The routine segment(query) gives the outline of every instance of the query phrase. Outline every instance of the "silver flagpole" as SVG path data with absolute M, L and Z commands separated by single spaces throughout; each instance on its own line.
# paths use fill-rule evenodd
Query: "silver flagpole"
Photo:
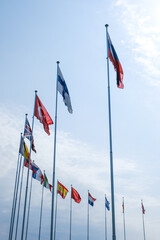
M 56 154 L 56 139 L 57 123 L 57 111 L 58 95 L 58 69 L 59 61 L 57 61 L 57 74 L 56 89 L 56 97 L 55 112 L 55 126 L 54 141 L 54 150 L 53 165 L 53 172 L 52 187 L 53 185 L 52 192 L 52 198 L 51 213 L 51 223 L 50 236 L 50 240 L 53 240 L 53 231 L 54 225 L 53 227 L 54 217 L 54 199 L 55 183 L 55 170 Z
M 110 93 L 110 89 L 109 72 L 109 66 L 108 49 L 108 40 L 107 42 L 108 36 L 108 24 L 105 25 L 106 29 L 106 35 L 107 51 L 107 62 L 108 78 L 108 102 L 109 118 L 109 127 L 110 143 L 110 169 L 111 185 L 111 201 L 112 217 L 112 240 L 116 240 L 116 236 L 115 219 L 115 214 L 114 197 L 114 183 L 113 166 L 113 161 L 112 144 L 112 139 L 111 122 L 111 106 Z
M 32 140 L 31 141 L 30 144 L 29 158 L 29 162 L 27 174 L 26 188 L 25 195 L 24 207 L 23 216 L 22 225 L 21 240 L 23 240 L 24 231 L 25 221 L 26 208 L 27 200 L 28 188 L 29 174 L 30 164 L 31 154 Z M 32 127 L 31 140 L 32 138 L 33 140 L 33 133 L 34 121 L 35 107 L 36 99 L 37 91 L 35 91 L 35 96 L 34 107 L 33 114 L 32 123 Z
M 57 204 L 58 198 L 57 189 L 56 191 L 56 201 L 55 214 L 55 218 L 54 231 L 54 240 L 56 239 L 56 230 L 57 216 Z M 57 181 L 57 187 L 58 185 L 58 179 Z
M 106 206 L 104 204 L 105 210 L 105 240 L 107 240 L 107 217 L 106 210 Z M 106 193 L 105 195 L 105 202 L 106 200 Z
M 19 181 L 21 168 L 22 158 L 22 154 L 20 157 L 20 161 L 18 173 L 17 185 L 16 190 L 15 201 L 13 213 L 12 224 L 11 232 L 10 239 L 12 239 L 14 227 L 14 222 L 16 210 L 17 203 L 17 199 L 19 186 Z
M 13 220 L 13 216 L 15 205 L 16 190 L 17 188 L 17 181 L 19 169 L 20 161 L 20 153 L 18 153 L 17 166 L 15 179 L 14 190 L 13 197 L 12 206 L 11 215 L 10 224 L 9 237 L 8 239 L 10 240 L 11 238 L 12 226 L 14 221 Z M 22 132 L 21 134 L 20 141 L 20 145 L 21 145 Z M 20 148 L 20 146 L 18 147 Z
M 30 211 L 31 198 L 32 188 L 32 184 L 33 178 L 32 177 L 33 171 L 31 174 L 30 187 L 29 201 L 28 206 L 28 212 L 27 216 L 26 229 L 25 240 L 27 240 L 28 232 L 29 219 Z M 33 162 L 34 164 L 34 159 Z
M 88 206 L 87 217 L 87 240 L 89 240 L 89 204 L 88 202 Z M 89 189 L 88 191 L 88 197 L 89 195 Z
M 143 230 L 144 240 L 146 239 L 145 236 L 145 230 L 144 219 L 143 208 L 142 210 L 142 218 L 143 226 Z M 143 201 L 141 199 L 141 206 L 142 208 Z
M 44 187 L 44 182 L 41 184 L 43 184 L 42 188 L 42 192 L 41 203 L 40 218 L 39 229 L 39 235 L 38 239 L 40 240 L 41 236 L 41 229 L 42 215 L 43 201 Z M 44 173 L 45 175 L 45 171 L 44 169 Z
M 71 240 L 71 234 L 72 220 L 72 198 L 70 198 L 70 235 L 69 240 Z M 71 186 L 71 197 L 72 195 L 72 184 Z
M 18 205 L 17 216 L 16 226 L 15 235 L 15 240 L 17 239 L 18 224 L 19 220 L 20 205 L 21 201 L 21 197 L 22 187 L 23 179 L 24 165 L 24 157 L 23 159 L 23 163 L 22 167 L 21 180 L 20 186 L 19 199 Z M 28 114 L 25 114 L 25 122 L 26 124 L 26 119 Z M 24 126 L 24 132 L 25 130 L 25 124 Z
M 124 240 L 126 240 L 126 236 L 125 223 L 125 217 L 124 204 L 124 196 L 123 198 L 123 218 L 124 232 Z
M 23 179 L 24 165 L 24 159 L 23 161 L 22 171 L 21 180 L 20 187 L 19 200 L 18 205 L 17 216 L 16 227 L 15 236 L 15 240 L 17 239 L 17 235 L 18 227 L 19 217 L 20 207 L 21 199 L 22 185 Z

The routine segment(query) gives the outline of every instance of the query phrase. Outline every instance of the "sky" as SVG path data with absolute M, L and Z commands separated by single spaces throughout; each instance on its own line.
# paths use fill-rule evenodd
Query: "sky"
M 121 63 L 124 74 L 124 90 L 118 89 L 116 85 L 116 74 L 111 63 L 109 65 L 110 76 L 112 127 L 114 179 L 115 195 L 115 211 L 116 233 L 117 239 L 123 239 L 123 228 L 122 197 L 124 197 L 125 204 L 126 238 L 132 240 L 143 240 L 143 231 L 141 205 L 142 199 L 147 213 L 144 215 L 146 238 L 150 240 L 159 240 L 160 195 L 159 191 L 160 179 L 159 175 L 160 169 L 160 150 L 159 146 L 160 138 L 160 114 L 159 110 L 160 102 L 160 65 L 159 61 L 160 53 L 160 19 L 159 12 L 160 4 L 158 0 L 134 0 L 115 0 L 111 1 L 101 0 L 75 1 L 71 0 L 65 1 L 36 1 L 2 1 L 0 3 L 0 75 L 1 83 L 0 106 L 0 152 L 1 156 L 0 165 L 1 169 L 0 180 L 0 239 L 4 240 L 8 238 L 12 202 L 20 135 L 24 128 L 24 121 L 26 112 L 31 125 L 33 115 L 34 97 L 34 91 L 37 90 L 39 97 L 54 121 L 55 115 L 55 104 L 57 61 L 60 61 L 60 67 L 68 87 L 73 109 L 73 114 L 69 114 L 59 93 L 58 98 L 57 146 L 56 163 L 56 178 L 68 188 L 69 192 L 65 200 L 58 196 L 57 228 L 56 240 L 69 239 L 70 192 L 71 183 L 80 194 L 82 199 L 80 204 L 73 202 L 72 239 L 80 240 L 86 238 L 87 220 L 87 195 L 88 189 L 96 200 L 94 208 L 90 207 L 90 240 L 104 239 L 104 194 L 111 202 L 110 177 L 109 138 L 107 81 L 106 46 L 106 33 L 105 24 L 109 24 L 108 31 Z M 33 132 L 37 153 L 32 152 L 32 158 L 41 169 L 46 171 L 49 182 L 52 182 L 54 132 L 54 125 L 50 126 L 50 137 L 45 133 L 41 124 L 35 119 Z M 41 195 L 41 184 L 34 179 L 33 183 L 29 226 L 28 239 L 35 240 L 38 236 Z M 50 231 L 51 195 L 48 189 L 44 190 L 44 198 L 42 228 L 41 239 L 49 239 Z M 18 239 L 20 239 L 27 170 L 25 168 L 24 175 Z M 107 214 L 107 222 L 108 240 L 112 235 L 111 214 L 110 210 Z M 25 143 L 29 146 L 28 139 Z

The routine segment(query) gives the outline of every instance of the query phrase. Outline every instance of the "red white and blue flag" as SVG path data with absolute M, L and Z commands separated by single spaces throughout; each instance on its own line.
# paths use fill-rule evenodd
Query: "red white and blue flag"
M 96 201 L 96 199 L 92 197 L 90 193 L 88 193 L 88 204 L 91 204 L 89 205 L 94 206 L 94 201 Z
M 26 116 L 25 128 L 24 131 L 24 135 L 30 142 L 32 139 L 32 149 L 36 154 L 36 150 L 34 144 L 34 138 L 32 136 L 32 131 L 28 120 Z
M 37 180 L 41 182 L 41 185 L 43 183 L 44 179 L 44 177 L 40 168 L 34 163 L 32 163 L 32 170 L 33 172 L 32 177 Z
M 124 88 L 123 81 L 123 70 L 120 62 L 114 47 L 111 41 L 109 34 L 107 35 L 108 37 L 107 41 L 108 43 L 107 42 L 108 48 L 108 54 L 109 58 L 113 65 L 115 70 L 117 73 L 117 87 L 122 89 Z

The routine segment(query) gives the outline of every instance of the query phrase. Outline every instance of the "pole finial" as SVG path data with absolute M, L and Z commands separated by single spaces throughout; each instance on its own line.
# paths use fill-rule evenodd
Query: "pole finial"
M 107 24 L 105 24 L 106 29 L 109 25 Z
M 35 90 L 35 94 L 36 93 L 39 91 Z
M 59 64 L 61 62 L 58 61 L 55 63 Z

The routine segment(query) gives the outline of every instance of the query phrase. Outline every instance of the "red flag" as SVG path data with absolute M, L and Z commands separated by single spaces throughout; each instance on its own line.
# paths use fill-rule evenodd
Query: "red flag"
M 72 190 L 71 194 L 71 198 L 75 200 L 75 202 L 80 203 L 81 199 L 81 198 L 78 192 L 72 187 L 72 188 L 71 192 Z
M 144 207 L 143 202 L 141 202 L 142 208 L 142 213 L 145 214 L 145 210 Z
M 34 115 L 36 116 L 43 125 L 45 131 L 49 136 L 50 134 L 49 129 L 49 125 L 53 124 L 53 122 L 50 116 L 45 108 L 37 95 L 36 96 L 35 111 Z

